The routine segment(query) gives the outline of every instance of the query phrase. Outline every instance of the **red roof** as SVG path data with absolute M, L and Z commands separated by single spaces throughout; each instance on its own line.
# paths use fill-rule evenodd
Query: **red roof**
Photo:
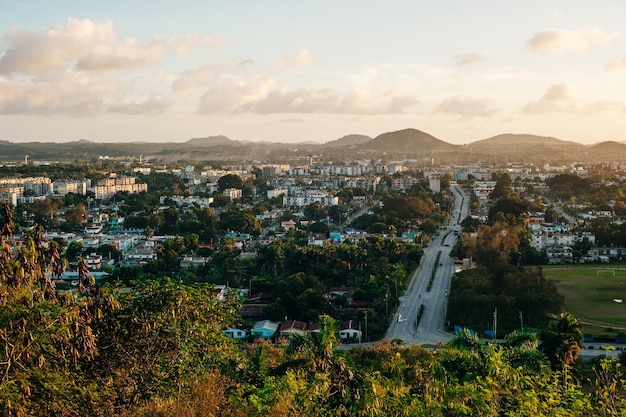
M 280 325 L 278 330 L 279 332 L 300 331 L 304 332 L 307 328 L 307 323 L 301 321 L 294 320 L 286 322 L 285 322 Z
M 339 331 L 346 330 L 360 330 L 360 323 L 356 321 L 352 320 L 342 322 L 339 326 Z

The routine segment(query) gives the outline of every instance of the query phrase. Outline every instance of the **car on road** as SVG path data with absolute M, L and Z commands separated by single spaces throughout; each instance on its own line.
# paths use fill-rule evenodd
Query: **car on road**
M 447 243 L 444 244 L 445 247 L 449 247 L 451 245 Z

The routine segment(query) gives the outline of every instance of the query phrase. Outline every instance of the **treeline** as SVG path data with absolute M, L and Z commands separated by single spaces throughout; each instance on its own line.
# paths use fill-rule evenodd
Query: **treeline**
M 540 269 L 512 269 L 495 271 L 483 267 L 464 271 L 454 275 L 452 283 L 452 291 L 449 297 L 448 311 L 447 316 L 450 324 L 473 329 L 483 334 L 485 330 L 494 330 L 494 311 L 497 315 L 497 330 L 500 335 L 507 334 L 522 327 L 538 328 L 544 325 L 546 315 L 559 313 L 563 307 L 564 299 L 558 292 L 554 282 L 544 279 Z

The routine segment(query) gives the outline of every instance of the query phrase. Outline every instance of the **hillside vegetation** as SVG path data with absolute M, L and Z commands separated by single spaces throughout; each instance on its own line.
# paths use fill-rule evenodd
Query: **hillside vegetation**
M 620 416 L 626 407 L 623 376 L 617 364 L 606 359 L 596 364 L 589 384 L 575 365 L 581 337 L 577 322 L 568 315 L 553 316 L 541 337 L 541 346 L 535 333 L 512 333 L 502 344 L 486 345 L 464 331 L 447 344 L 432 350 L 385 341 L 363 349 L 339 350 L 336 322 L 325 314 L 318 317 L 320 331 L 273 343 L 264 340 L 236 342 L 221 332 L 237 323 L 238 296 L 219 301 L 207 284 L 185 285 L 165 278 L 132 283 L 123 289 L 114 285 L 96 286 L 84 264 L 79 263 L 79 282 L 76 292 L 56 291 L 52 278 L 60 276 L 63 267 L 56 242 L 43 245 L 41 228 L 35 227 L 15 255 L 7 242 L 12 234 L 12 213 L 5 203 L 0 224 L 0 376 L 0 414 L 10 416 L 198 416 L 380 416 L 399 415 L 422 416 Z

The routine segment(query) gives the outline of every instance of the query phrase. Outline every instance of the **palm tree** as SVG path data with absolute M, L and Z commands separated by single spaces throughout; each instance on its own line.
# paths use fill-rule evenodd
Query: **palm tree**
M 516 369 L 520 368 L 535 372 L 540 371 L 547 364 L 545 356 L 542 352 L 538 350 L 539 344 L 539 339 L 535 332 L 527 331 L 514 331 L 505 337 L 505 342 L 501 345 L 504 349 L 504 355 L 508 363 L 511 367 Z
M 348 406 L 361 398 L 360 379 L 347 365 L 343 357 L 337 355 L 335 348 L 338 343 L 338 333 L 336 321 L 327 315 L 320 315 L 319 320 L 319 332 L 312 332 L 305 335 L 292 335 L 286 348 L 286 353 L 292 356 L 293 360 L 288 360 L 272 372 L 275 375 L 283 374 L 289 369 L 299 369 L 304 372 L 304 377 L 312 387 L 323 381 L 328 381 L 326 386 L 321 385 L 312 391 L 319 392 L 325 392 L 320 401 L 329 409 L 335 410 L 337 416 L 347 415 Z
M 82 293 L 85 288 L 91 287 L 92 282 L 90 277 L 88 277 L 89 271 L 86 261 L 84 257 L 79 257 L 77 264 L 78 279 L 78 283 L 77 290 Z
M 13 213 L 8 203 L 4 202 L 2 205 L 2 221 L 0 225 L 0 236 L 4 237 L 8 237 L 12 236 L 13 232 Z
M 455 335 L 447 344 L 448 346 L 456 349 L 465 350 L 471 351 L 477 353 L 483 351 L 484 345 L 480 341 L 478 337 L 475 333 L 471 333 L 468 329 L 464 328 L 461 332 Z
M 545 353 L 555 369 L 563 369 L 568 366 L 576 360 L 582 348 L 583 337 L 582 332 L 582 328 L 577 318 L 569 313 L 562 313 L 558 315 L 549 314 L 548 317 L 549 321 L 547 326 L 541 333 L 541 341 L 540 348 Z
M 554 369 L 560 369 L 563 374 L 563 387 L 567 390 L 568 370 L 572 363 L 577 359 L 579 354 L 583 347 L 582 343 L 583 341 L 582 328 L 577 318 L 569 313 L 562 313 L 559 315 L 548 314 L 549 323 L 547 327 L 542 331 L 541 336 L 542 341 L 540 347 L 548 357 Z

